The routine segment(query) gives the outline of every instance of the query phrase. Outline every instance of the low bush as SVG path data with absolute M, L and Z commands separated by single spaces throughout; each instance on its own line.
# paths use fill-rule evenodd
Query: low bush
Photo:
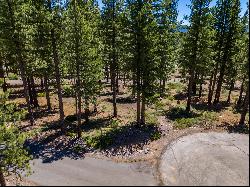
M 45 95 L 45 92 L 41 92 L 36 95 L 39 97 L 45 97 L 46 93 Z
M 62 89 L 62 93 L 64 97 L 72 97 L 74 95 L 74 91 L 72 87 L 69 85 L 63 85 Z
M 6 77 L 10 80 L 18 80 L 19 79 L 18 75 L 13 73 L 9 73 L 8 77 Z
M 86 136 L 84 139 L 87 145 L 87 146 L 92 147 L 96 149 L 104 149 L 113 143 L 113 138 L 112 140 L 111 134 L 105 134 L 107 133 L 101 134 L 103 133 L 97 133 L 96 135 L 92 136 Z
M 158 131 L 157 131 L 152 134 L 151 135 L 150 139 L 153 141 L 157 140 L 161 138 L 161 133 Z

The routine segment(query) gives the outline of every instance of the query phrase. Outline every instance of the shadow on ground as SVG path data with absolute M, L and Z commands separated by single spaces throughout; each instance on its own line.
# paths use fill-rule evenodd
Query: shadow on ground
M 26 141 L 25 145 L 28 149 L 30 153 L 34 158 L 38 158 L 42 159 L 44 163 L 50 163 L 62 159 L 66 157 L 73 159 L 79 159 L 84 158 L 85 153 L 90 153 L 98 150 L 102 151 L 105 155 L 112 156 L 116 155 L 123 156 L 128 156 L 139 150 L 142 150 L 144 145 L 145 145 L 151 140 L 158 139 L 160 136 L 160 132 L 157 126 L 151 125 L 139 126 L 132 123 L 125 126 L 117 127 L 109 127 L 109 131 L 105 131 L 86 137 L 78 138 L 80 139 L 75 138 L 76 133 L 76 129 L 72 126 L 72 130 L 67 128 L 67 136 L 61 132 L 59 122 L 55 122 L 53 123 L 49 123 L 43 128 L 41 133 L 35 137 Z M 106 118 L 104 119 L 99 119 L 82 125 L 82 130 L 85 132 L 95 129 L 96 130 L 109 125 L 110 118 Z
M 212 104 L 210 105 L 205 102 L 196 103 L 191 105 L 191 106 L 197 110 L 208 111 L 220 112 L 221 111 L 225 109 L 231 105 L 225 101 L 223 101 L 215 105 Z
M 43 129 L 43 133 L 39 133 L 37 136 L 30 139 L 25 142 L 25 146 L 28 150 L 31 155 L 36 159 L 42 159 L 43 163 L 49 163 L 62 159 L 66 157 L 73 159 L 77 159 L 84 158 L 84 153 L 85 153 L 83 140 L 81 139 L 71 138 L 67 136 L 64 135 L 61 130 L 58 130 L 59 128 L 58 122 L 53 122 L 55 123 L 47 124 L 47 129 Z
M 129 104 L 137 102 L 136 101 L 136 99 L 130 96 L 128 97 L 118 97 L 116 100 L 117 103 L 124 104 Z M 110 98 L 107 98 L 106 101 L 111 103 L 114 101 Z
M 241 125 L 241 126 L 237 124 L 232 124 L 234 125 L 227 123 L 225 123 L 224 126 L 226 126 L 229 133 L 240 133 L 249 134 L 249 124 Z
M 174 107 L 169 110 L 167 111 L 166 112 L 165 114 L 167 118 L 174 121 L 178 119 L 185 118 L 193 118 L 201 116 L 201 114 L 197 114 L 197 113 L 190 111 L 192 112 L 187 112 L 184 108 L 178 107 Z

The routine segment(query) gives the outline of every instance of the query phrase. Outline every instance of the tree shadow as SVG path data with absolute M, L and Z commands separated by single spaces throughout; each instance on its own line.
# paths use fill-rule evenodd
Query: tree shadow
M 149 141 L 160 138 L 161 134 L 160 129 L 156 126 L 152 124 L 149 124 L 142 126 L 135 125 L 135 123 L 133 123 L 117 128 L 115 128 L 107 133 L 103 133 L 100 138 L 99 141 L 98 148 L 102 150 L 105 154 L 112 155 L 120 155 L 127 156 L 131 155 L 134 151 L 142 150 L 145 145 L 149 143 Z
M 187 94 L 182 92 L 175 94 L 174 97 L 175 100 L 185 100 L 187 98 Z
M 12 100 L 19 98 L 24 98 L 24 94 L 23 90 L 17 90 L 19 91 L 11 92 L 10 93 L 8 97 L 11 101 Z
M 118 97 L 116 100 L 117 103 L 124 104 L 131 104 L 136 102 L 136 99 L 130 96 L 126 97 Z M 106 101 L 111 103 L 114 101 L 110 98 L 107 98 Z
M 244 125 L 233 124 L 225 123 L 224 126 L 226 126 L 227 131 L 230 133 L 238 133 L 249 134 L 249 123 L 247 126 L 246 124 Z
M 110 125 L 110 122 L 112 118 L 111 117 L 107 117 L 105 118 L 101 118 L 93 120 L 88 121 L 90 122 L 85 122 L 81 127 L 82 130 L 86 132 L 87 132 L 94 129 L 100 129 L 104 127 L 108 127 L 106 126 Z
M 198 114 L 192 111 L 188 112 L 183 108 L 178 107 L 174 107 L 169 110 L 167 111 L 166 112 L 165 114 L 167 118 L 174 121 L 175 120 L 183 118 L 193 118 L 201 116 L 201 114 Z
M 197 110 L 208 111 L 210 111 L 219 112 L 225 109 L 231 105 L 225 101 L 223 101 L 215 105 L 212 104 L 210 105 L 205 102 L 201 102 L 192 104 L 190 105 Z
M 100 96 L 110 96 L 114 93 L 110 92 L 106 92 L 104 93 L 100 93 Z
M 51 130 L 59 128 L 56 124 L 59 122 L 54 122 L 50 124 L 47 125 L 50 127 L 43 131 L 44 136 L 39 135 L 30 139 L 26 140 L 25 144 L 24 145 L 27 149 L 30 154 L 36 159 L 42 159 L 43 163 L 51 163 L 55 161 L 60 160 L 66 157 L 73 159 L 80 159 L 84 158 L 84 155 L 86 151 L 85 149 L 86 145 L 84 143 L 83 139 L 71 138 L 68 136 L 64 135 L 62 131 L 60 130 Z
M 46 117 L 57 113 L 59 111 L 54 110 L 48 111 L 47 109 L 41 108 L 39 108 L 33 112 L 33 116 L 35 120 L 36 119 Z
M 77 121 L 78 117 L 77 119 L 77 114 L 72 114 L 74 115 L 69 115 L 65 117 L 65 121 L 69 123 L 71 123 Z M 86 114 L 87 113 L 83 112 L 81 114 L 81 119 L 85 119 L 86 118 Z M 89 117 L 94 115 L 98 112 L 94 111 L 91 111 L 90 110 Z

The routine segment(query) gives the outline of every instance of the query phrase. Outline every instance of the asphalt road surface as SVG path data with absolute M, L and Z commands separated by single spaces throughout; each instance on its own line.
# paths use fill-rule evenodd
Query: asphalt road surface
M 42 163 L 42 160 L 34 160 L 34 165 L 32 165 L 32 169 L 35 173 L 27 178 L 38 185 L 45 186 L 58 186 L 63 185 L 70 186 L 74 185 L 78 186 L 87 185 L 96 185 L 100 186 L 109 185 L 113 186 L 116 185 L 130 186 L 137 185 L 135 186 L 143 185 L 147 186 L 152 185 L 158 185 L 153 175 L 151 168 L 146 167 L 144 164 L 126 163 L 116 163 L 112 161 L 96 159 L 92 158 L 85 157 L 84 159 L 72 160 L 74 159 L 65 158 L 61 160 L 50 163 Z
M 212 132 L 210 133 L 199 133 L 183 137 L 171 143 L 167 148 L 161 159 L 159 168 L 160 174 L 161 172 L 162 183 L 166 185 L 193 185 L 197 186 L 204 185 L 214 185 L 218 186 L 221 185 L 225 186 L 238 185 L 249 185 L 249 135 L 239 134 L 218 133 Z

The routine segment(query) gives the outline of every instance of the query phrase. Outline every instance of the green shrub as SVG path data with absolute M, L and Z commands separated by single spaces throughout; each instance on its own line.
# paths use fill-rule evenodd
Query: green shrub
M 85 149 L 79 145 L 77 145 L 73 147 L 73 151 L 77 153 L 81 153 L 81 152 L 85 151 Z
M 176 90 L 176 92 L 180 92 L 184 89 L 184 85 L 182 83 L 176 82 L 171 82 L 167 84 L 167 89 L 170 90 Z
M 87 146 L 92 147 L 96 149 L 104 149 L 113 143 L 113 138 L 112 140 L 111 134 L 106 134 L 98 133 L 97 135 L 93 136 L 86 136 L 84 139 L 86 143 Z
M 158 124 L 158 120 L 157 115 L 155 112 L 148 113 L 150 112 L 146 112 L 145 115 L 145 117 L 146 123 L 151 124 L 155 124 L 153 125 Z
M 46 93 L 45 92 L 41 92 L 36 95 L 39 97 L 45 97 Z
M 203 126 L 204 125 L 213 125 L 216 120 L 217 120 L 218 116 L 216 113 L 217 112 L 212 112 L 206 111 L 199 115 L 195 116 L 187 118 L 188 117 L 179 118 L 175 120 L 174 127 L 178 129 L 181 129 L 188 128 L 195 125 Z
M 153 141 L 157 140 L 161 138 L 161 133 L 157 131 L 152 134 L 151 135 L 150 139 Z
M 72 97 L 74 95 L 74 91 L 72 87 L 69 85 L 63 85 L 62 88 L 62 93 L 64 97 Z
M 1 86 L 4 82 L 4 79 L 2 78 L 0 78 L 0 84 Z
M 170 95 L 167 95 L 166 98 L 167 100 L 174 101 L 174 96 Z
M 216 112 L 210 112 L 206 111 L 202 113 L 202 119 L 210 122 L 211 121 L 215 121 L 216 120 L 218 116 Z
M 178 129 L 181 129 L 188 128 L 197 124 L 198 123 L 198 119 L 196 118 L 180 118 L 182 119 L 177 119 L 174 124 L 174 127 Z
M 109 126 L 112 128 L 117 128 L 119 125 L 119 121 L 115 119 L 112 119 Z
M 9 73 L 8 78 L 10 80 L 18 80 L 19 79 L 18 75 L 13 73 Z
M 67 136 L 71 137 L 72 138 L 76 137 L 77 136 L 76 133 L 72 132 L 67 132 Z

